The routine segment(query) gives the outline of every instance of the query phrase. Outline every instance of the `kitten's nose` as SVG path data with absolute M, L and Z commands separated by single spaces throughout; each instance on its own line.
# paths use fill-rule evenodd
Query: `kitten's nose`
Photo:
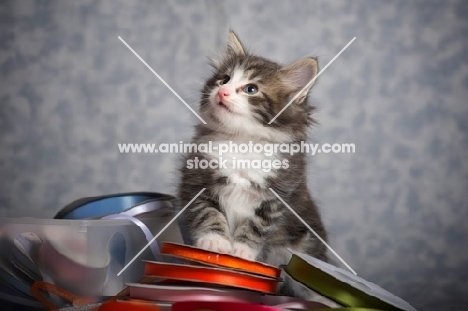
M 218 92 L 219 98 L 222 99 L 225 97 L 230 96 L 230 93 L 228 89 L 226 88 L 221 87 Z

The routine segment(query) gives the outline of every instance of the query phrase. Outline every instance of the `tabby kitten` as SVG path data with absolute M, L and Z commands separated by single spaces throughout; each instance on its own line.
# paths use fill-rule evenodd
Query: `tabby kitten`
M 220 159 L 215 147 L 231 142 L 238 144 L 258 143 L 262 144 L 299 143 L 307 140 L 307 129 L 313 122 L 311 115 L 314 108 L 307 104 L 307 95 L 311 85 L 271 124 L 267 124 L 317 73 L 317 59 L 305 58 L 284 66 L 247 52 L 234 32 L 230 32 L 227 49 L 221 60 L 212 64 L 214 71 L 203 87 L 200 108 L 201 115 L 207 124 L 197 124 L 192 143 L 205 144 L 211 141 L 214 147 L 212 152 L 193 152 L 187 155 L 181 169 L 182 179 L 179 188 L 179 196 L 183 207 L 203 188 L 207 189 L 182 213 L 183 222 L 194 245 L 201 248 L 234 255 L 251 260 L 258 260 L 277 266 L 287 263 L 291 256 L 287 247 L 326 260 L 326 248 L 278 199 L 269 189 L 270 187 L 289 204 L 322 238 L 326 240 L 326 233 L 317 208 L 308 191 L 305 153 L 277 153 L 270 156 L 256 153 L 243 153 L 235 149 L 221 156 L 227 162 L 225 167 L 202 169 L 187 165 L 192 159 L 205 160 Z M 288 165 L 272 170 L 233 167 L 232 160 L 285 160 Z

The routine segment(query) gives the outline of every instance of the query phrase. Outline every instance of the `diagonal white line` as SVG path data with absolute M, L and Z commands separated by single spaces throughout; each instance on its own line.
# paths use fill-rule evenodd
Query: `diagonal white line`
M 195 201 L 195 199 L 207 188 L 203 188 L 193 199 L 176 214 L 172 220 L 167 223 L 165 227 L 161 229 L 159 233 L 154 236 L 152 240 L 147 243 L 139 253 L 135 255 L 133 259 L 116 275 L 119 276 L 132 264 L 134 260 L 142 254 L 145 249 L 149 247 L 149 245 L 155 241 L 175 220 L 182 214 L 189 205 Z
M 332 63 L 350 46 L 353 42 L 356 38 L 357 37 L 354 37 L 334 58 L 322 69 L 320 70 L 318 74 L 311 79 L 302 90 L 295 95 L 289 102 L 268 124 L 270 124 L 275 121 L 277 117 L 287 109 L 292 103 L 295 100 L 299 97 L 301 93 L 311 85 L 327 68 Z
M 192 108 L 192 107 L 185 102 L 160 76 L 140 57 L 138 53 L 136 53 L 119 35 L 118 38 L 142 63 L 160 80 L 177 98 L 194 114 L 205 124 L 207 124 Z
M 333 253 L 354 275 L 357 275 L 357 273 L 339 256 L 322 238 L 304 221 L 287 203 L 271 188 L 268 189 L 287 207 L 315 236 Z

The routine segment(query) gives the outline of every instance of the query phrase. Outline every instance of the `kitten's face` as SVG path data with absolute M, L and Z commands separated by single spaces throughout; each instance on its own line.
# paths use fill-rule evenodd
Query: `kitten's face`
M 232 134 L 254 133 L 266 138 L 271 138 L 280 134 L 297 134 L 293 132 L 307 127 L 311 121 L 310 115 L 311 107 L 303 102 L 307 94 L 308 89 L 294 102 L 270 125 L 268 124 L 276 115 L 310 80 L 316 73 L 316 66 L 310 66 L 317 63 L 314 59 L 301 60 L 287 67 L 283 67 L 261 57 L 247 54 L 235 35 L 231 33 L 228 49 L 224 58 L 220 63 L 214 65 L 214 74 L 206 83 L 203 89 L 201 108 L 202 115 L 207 118 L 208 124 L 216 129 Z
M 207 83 L 203 93 L 207 95 L 204 99 L 207 105 L 206 110 L 209 114 L 211 121 L 224 126 L 230 130 L 240 130 L 243 128 L 255 128 L 262 127 L 274 117 L 273 105 L 281 94 L 278 94 L 278 82 L 274 77 L 279 69 L 278 65 L 260 58 L 251 56 L 234 59 L 232 64 L 222 64 L 213 77 Z

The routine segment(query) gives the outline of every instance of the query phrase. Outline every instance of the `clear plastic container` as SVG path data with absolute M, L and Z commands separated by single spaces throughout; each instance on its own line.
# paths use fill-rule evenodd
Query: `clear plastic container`
M 35 279 L 41 279 L 59 286 L 75 294 L 93 301 L 101 301 L 104 297 L 113 296 L 125 287 L 125 283 L 138 281 L 142 276 L 144 269 L 143 260 L 155 260 L 149 247 L 127 268 L 121 274 L 117 275 L 129 261 L 147 245 L 148 241 L 140 228 L 131 221 L 126 219 L 94 220 L 35 219 L 31 218 L 6 218 L 0 220 L 0 300 L 12 300 L 7 298 L 27 299 L 29 287 Z M 161 210 L 149 217 L 140 218 L 148 227 L 154 236 L 175 216 L 173 211 Z M 176 221 L 158 238 L 159 242 L 163 241 L 182 242 L 180 231 Z

